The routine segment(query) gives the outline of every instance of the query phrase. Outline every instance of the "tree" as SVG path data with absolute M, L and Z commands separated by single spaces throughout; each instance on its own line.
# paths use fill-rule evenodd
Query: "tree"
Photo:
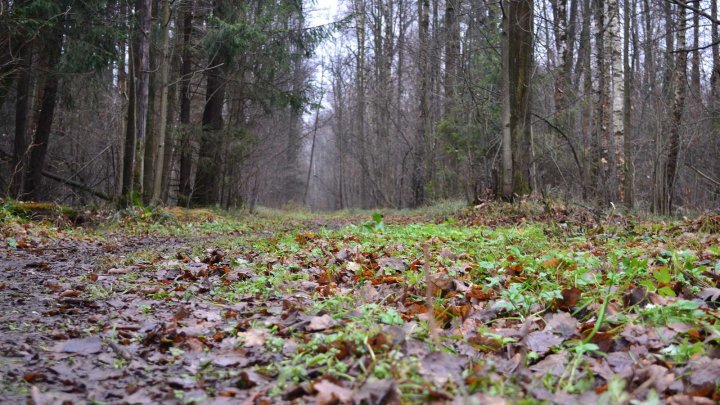
M 127 134 L 125 141 L 124 151 L 122 192 L 123 196 L 123 204 L 132 205 L 136 179 L 139 186 L 137 192 L 142 195 L 142 181 L 144 177 L 144 153 L 149 107 L 150 61 L 151 4 L 151 0 L 136 0 L 135 7 L 138 16 L 134 49 L 131 45 L 131 56 L 130 60 L 134 62 L 130 69 L 130 101 L 128 107 Z
M 673 93 L 671 115 L 666 123 L 663 133 L 667 134 L 660 147 L 662 152 L 659 161 L 659 167 L 656 175 L 657 181 L 653 209 L 657 214 L 668 215 L 672 212 L 675 184 L 677 176 L 680 144 L 680 130 L 685 104 L 687 76 L 686 26 L 686 7 L 678 6 L 676 11 L 677 17 L 677 46 L 678 52 L 673 52 L 675 57 L 674 70 L 672 78 Z M 672 53 L 672 47 L 667 51 Z
M 29 160 L 28 170 L 25 181 L 24 192 L 32 199 L 41 199 L 42 191 L 40 187 L 44 165 L 47 154 L 48 146 L 57 100 L 59 78 L 57 70 L 62 53 L 64 30 L 64 21 L 59 21 L 47 32 L 42 45 L 42 62 L 46 72 L 43 82 L 44 82 L 41 99 L 41 106 L 36 123 Z
M 155 204 L 160 203 L 163 180 L 166 137 L 167 137 L 168 105 L 169 79 L 169 66 L 170 62 L 169 47 L 170 13 L 170 7 L 169 0 L 162 0 L 162 59 L 160 67 L 161 71 L 161 89 L 160 116 L 158 138 L 155 154 L 155 159 L 153 185 L 151 201 Z
M 421 205 L 425 202 L 426 139 L 429 128 L 429 71 L 428 67 L 429 25 L 429 0 L 420 0 L 418 3 L 418 14 L 419 22 L 418 35 L 419 47 L 417 63 L 418 63 L 418 111 L 417 132 L 414 157 L 414 165 L 412 181 L 412 191 L 413 193 L 412 204 L 415 208 Z
M 503 138 L 503 148 L 502 191 L 500 195 L 503 199 L 511 201 L 517 196 L 529 195 L 531 191 L 530 176 L 531 155 L 530 151 L 531 141 L 531 79 L 534 55 L 533 36 L 533 0 L 508 0 L 503 2 L 503 17 L 507 35 L 505 45 L 507 54 L 504 58 L 504 73 L 507 84 L 504 95 L 505 99 L 506 110 L 503 114 L 506 121 L 502 124 L 506 127 Z M 508 174 L 512 175 L 510 180 L 506 179 Z M 508 145 L 508 136 L 510 141 Z

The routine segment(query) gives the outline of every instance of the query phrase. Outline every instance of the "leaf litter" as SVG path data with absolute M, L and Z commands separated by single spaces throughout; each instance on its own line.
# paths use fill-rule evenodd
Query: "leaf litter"
M 720 236 L 707 230 L 708 219 L 662 224 L 616 215 L 603 219 L 594 214 L 555 206 L 543 209 L 490 203 L 433 218 L 423 214 L 389 214 L 374 217 L 370 226 L 366 216 L 316 216 L 271 213 L 241 217 L 206 213 L 196 221 L 191 212 L 144 217 L 135 215 L 95 221 L 94 229 L 29 222 L 6 215 L 0 225 L 4 242 L 0 272 L 0 402 L 61 403 L 250 403 L 313 402 L 321 404 L 470 403 L 514 403 L 520 400 L 559 403 L 714 403 L 720 399 L 720 331 L 717 306 L 720 277 Z

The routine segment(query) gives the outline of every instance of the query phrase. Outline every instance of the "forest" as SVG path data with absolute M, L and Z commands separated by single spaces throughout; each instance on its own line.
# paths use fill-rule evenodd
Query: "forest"
M 0 0 L 0 403 L 57 404 L 483 404 L 714 404 L 720 402 L 720 21 L 715 0 Z
M 407 208 L 444 200 L 514 199 L 529 195 L 664 214 L 717 210 L 720 181 L 718 127 L 720 51 L 716 2 L 672 0 L 422 1 L 399 0 L 295 1 L 78 1 L 4 0 L 0 6 L 0 152 L 0 184 L 6 196 L 21 200 L 51 200 L 68 204 L 102 203 L 236 207 L 306 207 L 317 210 L 382 207 Z

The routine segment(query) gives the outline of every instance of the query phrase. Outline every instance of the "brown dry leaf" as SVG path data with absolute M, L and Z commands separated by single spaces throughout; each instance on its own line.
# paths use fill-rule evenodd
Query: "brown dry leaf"
M 704 300 L 704 301 L 716 303 L 720 303 L 720 288 L 704 288 L 698 295 L 698 297 Z
M 557 269 L 562 263 L 560 259 L 554 257 L 549 259 L 548 259 L 543 262 L 543 266 L 549 269 Z
M 98 335 L 86 338 L 69 340 L 64 342 L 59 342 L 53 349 L 53 351 L 58 352 L 79 354 L 86 355 L 98 353 L 102 351 L 102 340 Z
M 555 305 L 558 309 L 568 310 L 575 306 L 579 300 L 581 293 L 579 289 L 575 287 L 570 287 L 572 288 L 563 289 L 561 293 L 562 295 L 562 299 L 556 302 Z
M 494 291 L 492 290 L 485 292 L 482 287 L 474 284 L 466 294 L 467 299 L 476 299 L 480 301 L 485 301 L 490 299 L 494 297 L 495 295 Z
M 612 369 L 616 373 L 620 375 L 625 378 L 629 378 L 633 373 L 633 369 L 632 367 L 635 362 L 632 358 L 628 352 L 613 352 L 606 355 L 606 360 L 608 364 Z
M 347 404 L 352 403 L 352 390 L 340 386 L 326 380 L 323 380 L 312 385 L 317 392 L 316 399 L 317 405 L 332 405 L 340 403 L 343 404 Z
M 689 366 L 690 370 L 690 376 L 689 381 L 693 388 L 694 393 L 704 396 L 711 394 L 720 380 L 720 359 L 711 359 L 707 357 L 702 357 L 699 359 L 691 361 Z
M 712 400 L 713 399 L 703 397 L 686 395 L 684 394 L 678 394 L 666 398 L 664 403 L 667 405 L 716 405 L 716 401 Z
M 437 296 L 437 293 L 441 291 L 445 292 L 450 290 L 452 286 L 452 281 L 447 273 L 441 272 L 437 272 L 429 275 L 430 284 L 428 287 L 430 296 Z
M 40 392 L 37 386 L 32 386 L 30 393 L 31 398 L 29 402 L 35 405 L 42 405 L 71 404 L 77 399 L 73 395 L 59 392 Z
M 307 328 L 311 331 L 321 331 L 329 328 L 335 325 L 336 321 L 329 315 L 326 314 L 321 316 L 315 316 L 311 319 L 309 324 Z
M 425 356 L 421 362 L 420 374 L 440 387 L 444 386 L 447 382 L 451 380 L 456 382 L 460 381 L 462 372 L 467 361 L 467 359 L 452 355 L 442 352 L 436 351 Z
M 70 289 L 64 290 L 66 291 L 61 292 L 59 296 L 62 298 L 71 297 L 77 297 L 81 295 L 81 291 Z
M 639 396 L 643 396 L 651 388 L 655 389 L 656 392 L 660 394 L 664 393 L 675 379 L 675 375 L 666 368 L 656 364 L 652 364 L 639 370 L 635 373 L 634 381 L 639 385 L 632 394 Z
M 574 334 L 575 334 L 579 326 L 579 321 L 574 318 L 567 312 L 550 313 L 546 318 L 546 328 L 558 334 L 564 338 L 568 338 Z
M 386 272 L 390 271 L 391 272 L 400 272 L 404 271 L 407 267 L 401 258 L 394 257 L 385 257 L 378 259 L 377 263 L 381 271 Z
M 395 383 L 391 380 L 377 380 L 371 377 L 353 396 L 353 402 L 357 404 L 376 405 L 399 405 L 401 404 Z
M 263 346 L 266 340 L 267 336 L 267 332 L 263 329 L 252 329 L 245 332 L 239 332 L 238 335 L 243 341 L 244 347 L 254 347 Z
M 129 270 L 126 268 L 111 268 L 106 271 L 106 274 L 111 275 L 122 275 L 128 273 Z
M 648 302 L 648 293 L 647 289 L 643 286 L 634 286 L 630 291 L 626 292 L 623 296 L 623 301 L 626 307 L 644 304 Z
M 32 372 L 30 373 L 25 373 L 22 378 L 26 383 L 31 383 L 36 382 L 43 381 L 47 379 L 47 375 L 43 373 L 40 373 Z
M 239 352 L 229 352 L 225 353 L 220 353 L 212 357 L 212 364 L 217 367 L 243 367 L 249 363 L 251 359 L 243 353 Z
M 544 331 L 533 332 L 527 335 L 525 339 L 523 339 L 529 349 L 537 353 L 542 356 L 548 352 L 553 348 L 561 344 L 566 339 L 555 335 L 551 332 L 547 330 L 542 330 Z
M 549 374 L 553 376 L 560 377 L 564 372 L 567 361 L 567 352 L 563 350 L 561 352 L 549 355 L 544 359 L 529 368 L 532 371 L 541 376 Z
M 458 255 L 449 250 L 447 247 L 442 247 L 441 252 L 440 251 L 439 256 L 444 259 L 453 260 L 453 261 L 458 259 Z
M 359 291 L 360 297 L 364 302 L 368 303 L 372 303 L 377 301 L 380 295 L 377 289 L 373 286 L 371 282 L 366 282 Z
M 347 269 L 352 272 L 357 272 L 361 270 L 362 269 L 362 265 L 358 263 L 353 261 L 349 261 L 346 265 Z

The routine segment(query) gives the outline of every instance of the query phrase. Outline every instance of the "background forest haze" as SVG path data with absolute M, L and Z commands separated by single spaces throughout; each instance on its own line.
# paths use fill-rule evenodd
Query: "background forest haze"
M 531 194 L 598 205 L 634 208 L 665 214 L 720 208 L 720 37 L 716 0 L 214 0 L 0 0 L 0 194 L 13 198 L 87 204 L 101 201 L 188 206 L 306 207 L 324 210 L 381 207 L 414 207 L 445 199 L 516 198 Z

